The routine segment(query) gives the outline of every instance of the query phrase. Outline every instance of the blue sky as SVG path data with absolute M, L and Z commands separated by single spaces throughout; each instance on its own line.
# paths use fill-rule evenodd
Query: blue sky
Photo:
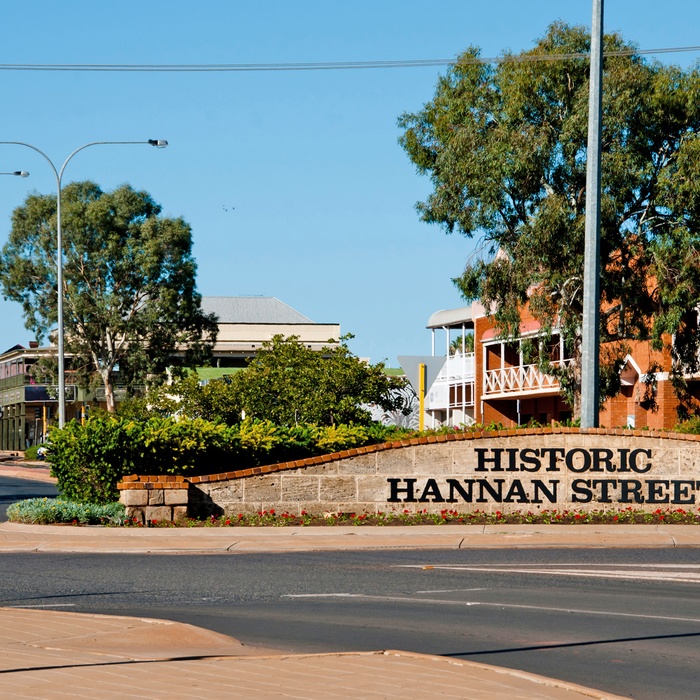
M 432 311 L 463 305 L 450 279 L 460 274 L 471 249 L 470 241 L 421 223 L 413 206 L 430 192 L 429 179 L 418 176 L 397 142 L 397 117 L 404 111 L 417 111 L 432 95 L 441 68 L 422 68 L 291 72 L 185 73 L 140 73 L 0 71 L 4 107 L 0 140 L 29 142 L 46 152 L 58 166 L 75 148 L 91 141 L 166 138 L 172 145 L 163 151 L 139 146 L 99 146 L 79 153 L 67 168 L 63 183 L 90 178 L 109 190 L 125 182 L 150 192 L 167 215 L 182 216 L 193 228 L 199 290 L 205 295 L 274 295 L 317 322 L 336 323 L 356 336 L 350 346 L 356 354 L 397 367 L 397 355 L 430 353 L 430 334 L 424 327 Z M 481 46 L 486 57 L 529 48 L 553 20 L 590 25 L 591 0 L 481 1 L 316 0 L 245 2 L 236 0 L 83 2 L 38 0 L 32 3 L 4 3 L 0 28 L 0 64 L 184 64 L 318 62 L 452 58 L 471 44 Z M 699 45 L 700 3 L 683 0 L 607 0 L 605 30 L 617 30 L 644 48 Z M 0 177 L 0 246 L 8 239 L 11 212 L 31 191 L 55 192 L 55 181 L 47 163 L 27 148 L 0 145 L 0 171 L 29 170 L 29 179 Z M 0 300 L 0 350 L 33 338 L 24 327 L 20 305 Z M 697 52 L 661 57 L 686 67 L 699 58 Z

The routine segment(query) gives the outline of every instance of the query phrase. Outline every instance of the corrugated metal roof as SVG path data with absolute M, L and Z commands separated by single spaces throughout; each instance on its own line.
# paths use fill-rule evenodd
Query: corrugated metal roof
M 234 296 L 230 297 L 202 297 L 201 309 L 206 313 L 215 313 L 221 323 L 262 324 L 312 324 L 311 320 L 276 298 L 272 297 L 244 296 Z

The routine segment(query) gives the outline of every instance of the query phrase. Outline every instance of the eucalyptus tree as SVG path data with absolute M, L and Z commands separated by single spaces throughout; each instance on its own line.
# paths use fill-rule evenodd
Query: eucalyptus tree
M 105 193 L 93 182 L 80 182 L 67 185 L 62 191 L 62 218 L 64 249 L 64 306 L 65 348 L 80 384 L 99 383 L 104 387 L 107 411 L 115 411 L 114 380 L 118 371 L 119 383 L 132 389 L 150 377 L 158 377 L 171 363 L 188 365 L 202 361 L 209 353 L 217 331 L 216 318 L 202 313 L 196 285 L 196 263 L 192 254 L 192 232 L 184 219 L 161 217 L 161 207 L 145 191 L 137 191 L 126 185 Z M 57 324 L 56 196 L 34 194 L 12 213 L 12 231 L 0 255 L 0 282 L 4 297 L 22 304 L 26 325 L 41 340 Z
M 401 143 L 420 173 L 431 177 L 434 190 L 416 208 L 424 221 L 480 241 L 475 253 L 455 282 L 466 300 L 479 300 L 490 310 L 503 337 L 517 338 L 521 313 L 526 303 L 541 324 L 543 337 L 561 331 L 575 361 L 567 370 L 552 365 L 536 346 L 531 349 L 544 369 L 559 376 L 569 402 L 578 413 L 580 390 L 580 332 L 582 311 L 587 122 L 590 36 L 585 28 L 555 22 L 529 51 L 503 55 L 497 63 L 481 62 L 479 48 L 469 47 L 439 81 L 433 98 L 419 111 L 400 116 Z M 665 349 L 672 354 L 675 386 L 682 395 L 685 375 L 697 369 L 698 339 L 696 309 L 700 303 L 700 75 L 697 68 L 686 70 L 644 59 L 618 34 L 607 34 L 604 41 L 601 231 L 601 396 L 611 396 L 619 390 L 619 371 L 633 341 L 650 340 L 655 350 Z M 659 369 L 653 357 L 644 372 Z

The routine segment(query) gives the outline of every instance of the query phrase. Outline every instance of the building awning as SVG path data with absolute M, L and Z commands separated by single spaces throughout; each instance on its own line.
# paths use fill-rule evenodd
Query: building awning
M 473 313 L 472 306 L 455 309 L 436 311 L 431 315 L 426 326 L 428 329 L 450 327 L 460 327 L 463 325 L 473 325 Z

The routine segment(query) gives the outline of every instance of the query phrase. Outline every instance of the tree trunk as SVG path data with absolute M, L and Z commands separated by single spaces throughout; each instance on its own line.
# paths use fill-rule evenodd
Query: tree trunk
M 112 379 L 112 375 L 111 370 L 105 369 L 100 371 L 100 374 L 102 378 L 105 391 L 105 395 L 106 409 L 108 413 L 116 413 L 116 407 L 114 389 Z

